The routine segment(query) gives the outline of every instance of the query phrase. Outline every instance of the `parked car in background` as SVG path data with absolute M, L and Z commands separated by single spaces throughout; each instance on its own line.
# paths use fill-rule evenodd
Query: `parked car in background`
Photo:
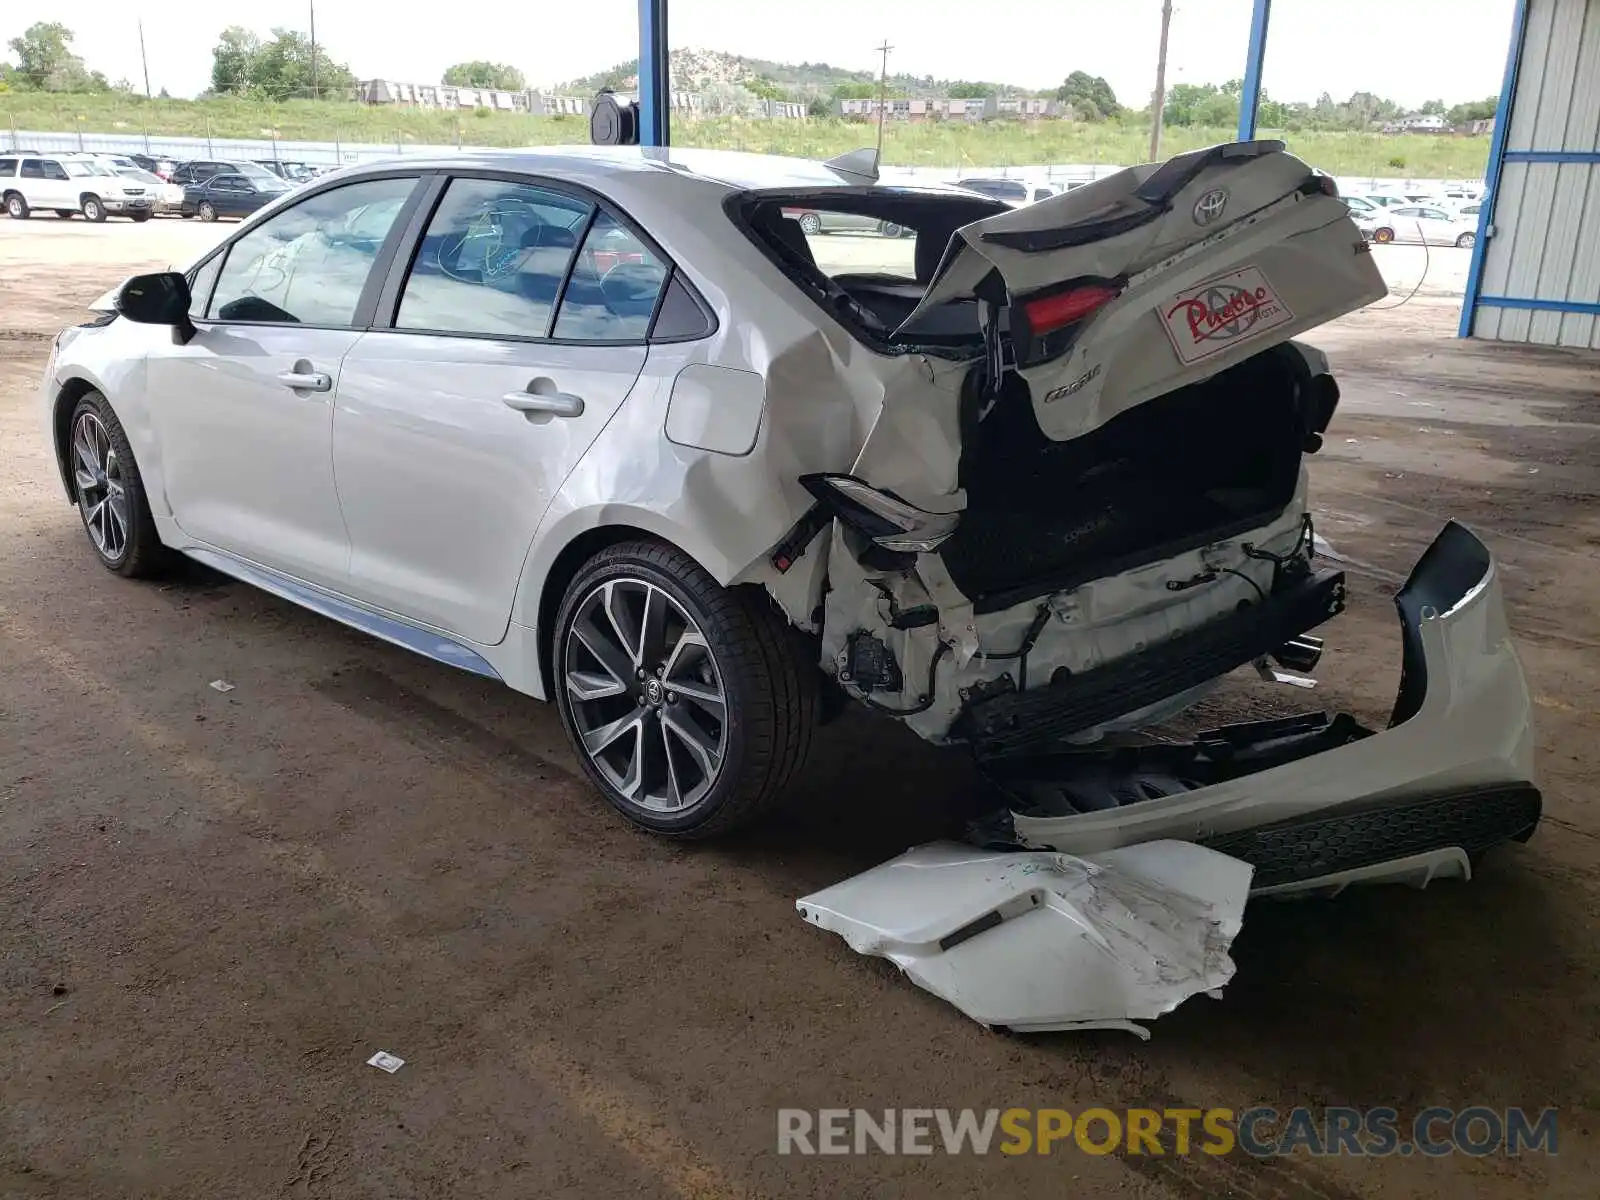
M 223 218 L 241 218 L 251 215 L 293 189 L 268 171 L 264 180 L 231 173 L 219 174 L 185 187 L 181 209 L 183 216 L 197 216 L 201 221 L 211 222 Z
M 1411 203 L 1402 195 L 1390 193 L 1370 192 L 1362 192 L 1361 197 L 1377 207 L 1386 208 Z
M 303 162 L 275 160 L 254 160 L 256 164 L 271 172 L 287 182 L 297 185 L 316 177 L 309 165 Z
M 152 173 L 135 166 L 118 169 L 117 174 L 122 177 L 146 186 L 154 201 L 153 211 L 157 214 L 168 214 L 181 213 L 184 194 L 184 189 L 180 186 L 172 184 Z
M 791 209 L 785 208 L 784 215 L 798 222 L 801 231 L 809 236 L 846 232 L 869 232 L 889 237 L 904 236 L 909 232 L 899 225 L 885 222 L 878 218 L 834 211 L 817 211 L 795 208 Z
M 172 159 L 151 156 L 144 154 L 135 154 L 127 156 L 139 167 L 165 180 L 169 179 L 177 164 Z
M 956 186 L 1018 207 L 1062 194 L 1067 188 L 1044 180 L 1000 177 L 969 177 L 956 180 Z
M 220 160 L 208 159 L 188 161 L 177 166 L 170 175 L 170 182 L 186 187 L 191 184 L 201 182 L 219 174 L 236 174 L 252 180 L 283 181 L 275 173 L 252 161 L 244 160 Z
M 1369 240 L 1381 244 L 1394 242 L 1414 244 L 1443 245 L 1469 249 L 1476 244 L 1477 217 L 1460 215 L 1443 208 L 1428 206 L 1397 206 L 1388 209 L 1372 222 Z
M 1382 207 L 1364 197 L 1350 195 L 1352 196 L 1341 196 L 1341 199 L 1354 216 L 1358 217 L 1364 214 L 1370 214 L 1382 211 Z
M 108 215 L 123 215 L 141 223 L 152 215 L 156 198 L 147 185 L 119 176 L 113 168 L 92 154 L 0 156 L 0 196 L 11 219 L 27 219 L 34 210 L 53 211 L 58 217 L 69 218 L 78 212 L 91 222 L 104 222 Z

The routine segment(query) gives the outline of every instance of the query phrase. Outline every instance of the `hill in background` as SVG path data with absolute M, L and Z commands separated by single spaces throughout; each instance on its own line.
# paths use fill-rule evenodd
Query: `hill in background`
M 670 52 L 669 65 L 675 90 L 704 91 L 725 87 L 744 87 L 758 94 L 774 93 L 797 100 L 812 100 L 845 91 L 859 91 L 864 95 L 875 92 L 879 77 L 871 71 L 840 68 L 824 63 L 780 63 L 710 50 L 677 49 Z M 889 95 L 927 97 L 967 93 L 1011 96 L 1036 94 L 1037 90 L 1010 84 L 947 80 L 893 73 L 886 78 Z M 607 70 L 557 85 L 557 91 L 586 96 L 607 87 L 626 92 L 637 87 L 638 62 L 635 58 Z

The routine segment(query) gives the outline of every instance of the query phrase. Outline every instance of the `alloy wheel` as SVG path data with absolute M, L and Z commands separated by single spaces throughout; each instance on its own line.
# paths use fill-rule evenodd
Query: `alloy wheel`
M 664 589 L 643 579 L 624 577 L 597 584 L 575 608 L 565 642 L 563 683 L 581 749 L 600 776 L 627 802 L 656 812 L 675 813 L 692 807 L 709 793 L 723 764 L 727 745 L 727 699 L 722 677 L 706 637 L 684 607 Z
M 107 562 L 115 564 L 127 554 L 129 518 L 122 466 L 104 425 L 98 416 L 91 412 L 82 412 L 75 422 L 72 442 L 74 477 L 80 510 L 86 528 L 97 551 Z

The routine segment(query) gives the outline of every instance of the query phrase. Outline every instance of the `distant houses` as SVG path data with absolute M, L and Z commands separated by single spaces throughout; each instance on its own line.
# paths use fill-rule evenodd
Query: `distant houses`
M 453 110 L 482 108 L 496 111 L 527 113 L 533 115 L 568 115 L 588 117 L 593 97 L 548 93 L 535 90 L 515 91 L 374 79 L 359 82 L 358 99 L 364 104 Z M 782 119 L 798 119 L 807 116 L 807 105 L 799 102 L 754 98 L 747 107 L 749 116 Z M 701 94 L 674 90 L 671 97 L 672 111 L 688 115 L 702 114 L 709 111 L 708 99 Z
M 885 119 L 915 122 L 931 120 L 963 120 L 974 121 L 1005 117 L 1029 120 L 1070 116 L 1070 106 L 1046 98 L 1000 98 L 992 96 L 975 98 L 926 98 L 888 97 L 882 102 Z M 837 114 L 846 119 L 876 121 L 880 103 L 876 98 L 860 99 L 842 99 L 836 102 Z
M 1387 134 L 1439 134 L 1484 135 L 1493 133 L 1494 123 L 1493 118 L 1472 120 L 1452 125 L 1446 117 L 1435 114 L 1413 113 L 1385 123 L 1381 131 Z

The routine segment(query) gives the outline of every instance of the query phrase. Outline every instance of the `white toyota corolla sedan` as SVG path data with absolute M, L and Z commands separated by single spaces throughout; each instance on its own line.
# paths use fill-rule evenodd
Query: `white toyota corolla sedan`
M 555 702 L 592 783 L 629 819 L 664 834 L 706 835 L 751 818 L 779 798 L 804 760 L 813 728 L 841 694 L 898 718 L 928 740 L 967 742 L 1009 802 L 985 837 L 1080 852 L 1165 836 L 1204 840 L 1256 863 L 1259 887 L 1460 872 L 1486 846 L 1530 833 L 1538 818 L 1527 690 L 1508 641 L 1493 559 L 1465 528 L 1448 526 L 1398 596 L 1404 681 L 1389 729 L 1320 714 L 1228 727 L 1182 745 L 1102 748 L 1175 714 L 1229 670 L 1254 663 L 1273 687 L 1314 666 L 1322 643 L 1308 632 L 1343 608 L 1343 575 L 1315 558 L 1304 466 L 1333 415 L 1339 394 L 1323 355 L 1291 338 L 1384 294 L 1383 283 L 1332 184 L 1274 144 L 1248 142 L 1139 167 L 1018 210 L 961 190 L 879 186 L 870 154 L 822 163 L 729 153 L 589 147 L 385 163 L 328 175 L 263 211 L 185 272 L 134 277 L 58 338 L 41 397 L 63 481 L 103 565 L 128 577 L 154 574 L 174 552 L 445 663 Z M 905 239 L 811 239 L 784 210 L 853 214 L 915 232 Z

